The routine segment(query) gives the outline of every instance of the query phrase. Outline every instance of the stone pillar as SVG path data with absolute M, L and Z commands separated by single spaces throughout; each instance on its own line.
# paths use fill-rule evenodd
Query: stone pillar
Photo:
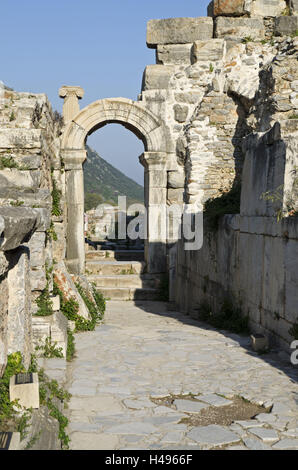
M 21 247 L 15 250 L 6 253 L 11 267 L 8 273 L 7 281 L 8 285 L 8 307 L 7 330 L 7 353 L 9 354 L 17 352 L 21 352 L 25 368 L 29 368 L 32 350 L 32 327 L 31 304 L 31 287 L 30 282 L 29 249 L 25 247 Z
M 77 86 L 62 86 L 59 91 L 59 97 L 64 98 L 63 111 L 63 116 L 65 124 L 72 120 L 80 110 L 78 100 L 84 96 L 84 91 L 81 87 Z
M 166 244 L 167 238 L 167 211 L 166 207 L 167 185 L 167 176 L 166 153 L 162 152 L 146 152 L 140 156 L 140 161 L 145 169 L 144 175 L 145 197 L 145 203 L 147 211 L 147 238 L 145 241 L 145 259 L 147 263 L 147 273 L 162 273 L 166 272 L 167 266 L 167 262 L 166 258 L 167 254 Z
M 66 191 L 67 213 L 67 240 L 66 257 L 68 268 L 72 273 L 77 274 L 83 273 L 85 268 L 84 224 L 84 191 L 83 170 L 82 165 L 86 158 L 86 150 L 62 150 L 62 157 L 65 165 L 66 177 Z

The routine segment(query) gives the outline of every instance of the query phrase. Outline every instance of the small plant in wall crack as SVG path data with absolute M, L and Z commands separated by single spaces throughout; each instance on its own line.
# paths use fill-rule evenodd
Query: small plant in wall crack
M 54 357 L 58 358 L 62 358 L 64 357 L 62 348 L 61 348 L 57 346 L 57 342 L 52 342 L 50 337 L 46 337 L 44 344 L 41 344 L 35 347 L 36 351 L 42 351 L 42 353 L 43 357 L 48 358 L 54 358 Z
M 53 176 L 53 170 L 52 173 L 52 187 L 53 187 L 51 195 L 52 195 L 52 215 L 57 217 L 62 215 L 61 202 L 61 191 L 58 189 L 56 180 L 55 179 Z

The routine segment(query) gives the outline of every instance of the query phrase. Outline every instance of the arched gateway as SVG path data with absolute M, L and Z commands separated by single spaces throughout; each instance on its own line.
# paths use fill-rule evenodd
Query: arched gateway
M 74 273 L 84 273 L 85 261 L 84 234 L 83 222 L 84 202 L 83 163 L 86 158 L 85 142 L 88 136 L 101 127 L 109 123 L 117 123 L 121 124 L 133 132 L 144 143 L 145 151 L 140 157 L 140 161 L 145 169 L 145 203 L 147 210 L 147 239 L 145 243 L 145 258 L 147 265 L 147 271 L 151 273 L 160 273 L 166 271 L 166 203 L 167 169 L 166 137 L 160 120 L 144 107 L 141 103 L 123 98 L 102 99 L 91 104 L 80 111 L 78 101 L 85 94 L 80 87 L 63 87 L 59 90 L 60 96 L 64 98 L 63 115 L 66 125 L 61 140 L 61 155 L 65 165 L 66 177 L 67 227 L 67 251 L 66 255 L 69 268 Z

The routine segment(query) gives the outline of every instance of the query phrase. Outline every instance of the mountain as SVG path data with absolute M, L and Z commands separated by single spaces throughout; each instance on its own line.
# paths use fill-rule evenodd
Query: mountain
M 84 165 L 85 208 L 85 210 L 89 210 L 95 207 L 102 202 L 107 202 L 111 204 L 117 204 L 117 200 L 118 196 L 126 196 L 128 204 L 136 202 L 143 203 L 144 197 L 144 188 L 100 157 L 99 154 L 88 146 L 86 146 L 87 152 L 87 159 Z

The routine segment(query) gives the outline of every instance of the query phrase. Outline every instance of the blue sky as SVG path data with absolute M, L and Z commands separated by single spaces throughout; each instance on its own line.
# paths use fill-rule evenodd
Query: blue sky
M 85 91 L 85 97 L 80 102 L 81 108 L 98 99 L 119 96 L 136 100 L 141 88 L 142 75 L 146 65 L 155 63 L 155 51 L 146 47 L 146 24 L 148 20 L 160 18 L 206 16 L 208 0 L 128 0 L 124 1 L 118 0 L 1 0 L 0 11 L 0 42 L 1 46 L 0 67 L 0 80 L 18 91 L 29 91 L 33 93 L 46 93 L 54 109 L 62 110 L 62 101 L 58 96 L 58 90 L 61 85 L 81 85 Z M 143 151 L 143 145 L 133 134 L 119 125 L 108 125 L 88 137 L 88 143 L 99 152 L 101 156 L 129 176 L 142 183 L 143 172 L 137 158 Z

